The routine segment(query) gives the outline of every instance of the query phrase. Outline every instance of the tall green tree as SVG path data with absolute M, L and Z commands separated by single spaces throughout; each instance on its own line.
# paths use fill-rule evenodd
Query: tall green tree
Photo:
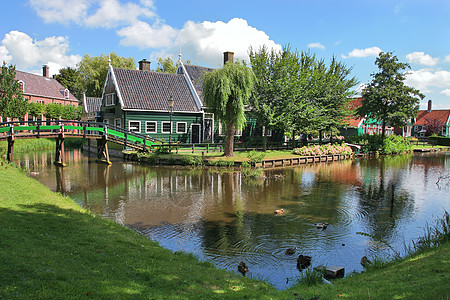
M 155 69 L 156 72 L 167 73 L 175 73 L 177 69 L 177 63 L 173 61 L 171 57 L 164 58 L 159 57 L 158 59 L 157 57 L 158 65 L 156 71 Z M 185 65 L 189 65 L 191 62 L 190 60 L 186 60 L 188 61 L 184 62 Z
M 215 118 L 219 120 L 226 129 L 224 151 L 224 156 L 235 156 L 233 151 L 235 130 L 240 130 L 246 125 L 246 119 L 244 109 L 251 95 L 254 81 L 254 73 L 243 63 L 237 62 L 235 63 L 227 62 L 223 68 L 210 72 L 204 74 L 203 81 L 203 95 L 205 100 L 205 104 L 211 109 L 214 114 Z
M 388 123 L 393 126 L 403 126 L 408 119 L 415 117 L 418 113 L 420 100 L 425 96 L 417 89 L 405 85 L 406 74 L 404 70 L 410 69 L 410 64 L 399 62 L 396 56 L 391 52 L 381 52 L 374 63 L 378 66 L 379 72 L 372 74 L 373 79 L 369 85 L 363 89 L 362 98 L 363 96 L 362 105 L 356 112 L 363 117 L 367 116 L 382 122 L 382 139 L 384 142 L 386 124 Z
M 348 68 L 344 63 L 340 62 L 333 56 L 328 66 L 326 64 L 324 60 L 319 60 L 315 62 L 313 68 L 312 85 L 309 89 L 309 96 L 312 100 L 317 108 L 315 118 L 314 129 L 318 131 L 321 139 L 323 130 L 335 130 L 343 125 L 345 118 L 349 115 L 348 104 L 353 93 L 353 89 L 358 83 L 355 77 L 351 77 L 351 68 Z
M 85 55 L 78 65 L 78 70 L 81 76 L 80 83 L 81 87 L 81 91 L 85 91 L 87 96 L 94 97 L 101 97 L 106 78 L 108 71 L 108 62 L 111 58 L 111 65 L 116 68 L 135 69 L 136 67 L 136 61 L 131 57 L 127 58 L 119 56 L 116 53 L 112 52 L 108 55 L 101 54 L 100 56 L 91 57 L 87 53 Z
M 55 75 L 55 79 L 59 82 L 66 88 L 74 95 L 79 99 L 83 98 L 82 97 L 83 90 L 82 89 L 82 83 L 83 83 L 81 75 L 77 69 L 75 68 L 68 67 L 59 70 L 59 74 Z
M 1 115 L 5 121 L 7 117 L 14 119 L 15 118 L 22 118 L 28 111 L 28 101 L 23 97 L 23 93 L 22 88 L 18 80 L 15 78 L 16 74 L 15 66 L 11 65 L 7 66 L 6 62 L 4 62 L 1 68 L 0 79 L 0 117 Z

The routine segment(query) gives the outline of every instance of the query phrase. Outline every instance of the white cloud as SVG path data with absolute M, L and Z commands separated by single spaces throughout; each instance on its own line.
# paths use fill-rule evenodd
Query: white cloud
M 359 49 L 354 49 L 346 55 L 342 55 L 342 58 L 346 59 L 348 58 L 357 57 L 361 57 L 378 56 L 379 53 L 383 51 L 378 47 L 369 47 L 371 48 Z
M 267 34 L 249 25 L 245 19 L 235 18 L 226 23 L 221 21 L 213 22 L 205 21 L 201 23 L 196 23 L 192 21 L 187 21 L 181 30 L 173 29 L 177 35 L 170 42 L 166 40 L 158 42 L 164 48 L 151 54 L 151 59 L 156 59 L 157 57 L 176 56 L 181 45 L 183 57 L 190 60 L 194 63 L 200 62 L 205 65 L 216 67 L 221 67 L 223 62 L 222 53 L 226 51 L 234 52 L 235 59 L 243 59 L 248 61 L 248 51 L 250 46 L 256 49 L 265 44 L 269 49 L 273 48 L 277 50 L 281 50 L 281 46 L 272 41 Z M 133 40 L 134 46 L 143 47 L 157 47 L 157 39 L 154 40 L 152 45 L 149 41 L 143 41 L 137 34 L 135 40 L 128 39 L 126 44 L 131 46 Z
M 409 71 L 405 82 L 407 85 L 419 89 L 423 93 L 431 92 L 431 87 L 446 88 L 450 88 L 450 71 L 442 70 L 425 69 L 421 69 L 416 71 Z
M 308 48 L 312 48 L 325 49 L 325 46 L 320 43 L 310 43 L 309 45 L 308 43 Z
M 89 7 L 93 1 L 89 0 L 30 0 L 31 6 L 36 12 L 45 22 L 50 23 L 61 23 L 65 24 L 71 22 L 80 23 L 85 17 L 87 13 Z
M 9 52 L 5 46 L 0 46 L 0 63 L 3 64 L 3 62 L 9 63 L 12 59 L 12 57 L 13 56 L 9 55 Z
M 81 60 L 81 56 L 77 55 L 68 55 L 69 47 L 67 38 L 59 36 L 48 37 L 42 40 L 36 41 L 26 34 L 18 31 L 11 31 L 5 35 L 1 42 L 0 51 L 0 57 L 2 57 L 6 54 L 9 63 L 16 65 L 18 70 L 29 70 L 33 68 L 40 68 L 41 65 L 46 64 L 50 65 L 50 73 L 54 74 L 58 73 L 59 69 L 70 66 L 71 67 L 75 67 L 77 63 Z
M 142 7 L 134 3 L 128 3 L 122 4 L 117 0 L 102 0 L 100 3 L 100 8 L 93 14 L 89 16 L 84 20 L 84 24 L 90 27 L 103 27 L 110 28 L 119 26 L 121 24 L 132 24 L 138 21 L 139 17 L 155 17 L 156 15 L 154 12 L 147 8 Z
M 406 59 L 411 63 L 415 63 L 427 66 L 434 66 L 439 62 L 439 58 L 434 58 L 428 54 L 426 54 L 423 52 L 414 52 L 406 55 Z
M 270 39 L 266 33 L 255 28 L 249 25 L 246 20 L 239 18 L 234 18 L 227 23 L 219 21 L 215 22 L 206 21 L 201 23 L 187 22 L 180 31 L 177 39 L 175 42 L 175 46 L 181 45 L 187 52 L 185 57 L 189 58 L 193 61 L 201 60 L 210 65 L 215 66 L 222 66 L 222 61 L 221 54 L 226 51 L 231 51 L 235 53 L 235 58 L 248 60 L 248 51 L 251 45 L 255 50 L 265 44 L 269 49 L 281 50 L 281 46 Z
M 445 96 L 450 97 L 450 88 L 448 88 L 444 90 L 439 93 Z
M 444 62 L 450 62 L 450 55 L 448 55 L 444 58 Z
M 119 30 L 117 33 L 122 39 L 120 42 L 121 45 L 128 46 L 134 46 L 138 47 L 142 49 L 147 48 L 151 48 L 168 47 L 172 45 L 174 40 L 177 35 L 177 30 L 167 25 L 156 25 L 152 26 L 145 22 L 139 21 L 132 25 Z

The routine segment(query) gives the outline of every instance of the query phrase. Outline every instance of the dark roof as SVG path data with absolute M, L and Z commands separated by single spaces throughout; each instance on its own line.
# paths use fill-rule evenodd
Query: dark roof
M 127 69 L 122 69 L 114 68 L 114 72 L 124 105 L 123 109 L 138 109 L 168 111 L 168 100 L 171 96 L 174 100 L 174 111 L 196 112 L 201 111 L 196 106 L 194 97 L 190 90 L 184 75 L 153 72 Z
M 203 91 L 203 80 L 202 75 L 205 73 L 210 72 L 216 70 L 212 68 L 210 68 L 191 65 L 184 65 L 185 68 L 190 78 L 199 97 L 202 104 L 202 106 L 204 102 L 202 93 Z
M 449 109 L 446 109 L 442 110 L 433 110 L 429 111 L 425 110 L 419 110 L 419 112 L 416 121 L 413 125 L 425 125 L 431 122 L 436 121 L 442 124 L 442 125 L 446 125 L 449 119 L 450 114 L 450 110 Z
M 24 82 L 24 96 L 30 95 L 56 99 L 67 100 L 64 96 L 65 87 L 56 80 L 52 78 L 47 78 L 42 76 L 24 72 L 20 71 L 16 71 L 16 79 Z M 69 100 L 78 101 L 78 99 L 69 91 Z
M 102 98 L 91 97 L 87 97 L 85 98 L 86 104 L 86 112 L 95 112 L 100 111 L 101 102 Z

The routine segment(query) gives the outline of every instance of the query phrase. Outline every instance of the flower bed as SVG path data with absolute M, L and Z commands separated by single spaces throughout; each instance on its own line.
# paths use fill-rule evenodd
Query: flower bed
M 335 144 L 335 145 L 326 144 L 326 145 L 305 146 L 303 147 L 294 149 L 293 153 L 298 155 L 305 156 L 315 156 L 330 155 L 334 154 L 347 155 L 352 154 L 352 150 L 349 146 L 345 145 L 339 145 Z

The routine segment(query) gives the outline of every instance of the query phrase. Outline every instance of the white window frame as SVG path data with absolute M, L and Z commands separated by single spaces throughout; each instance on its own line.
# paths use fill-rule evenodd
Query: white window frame
M 69 99 L 69 90 L 66 88 L 64 91 L 64 97 L 65 99 Z
M 176 122 L 176 133 L 187 133 L 187 122 Z M 185 125 L 184 131 L 179 131 L 178 124 L 184 124 L 184 127 Z
M 113 93 L 108 93 L 110 94 L 105 94 L 105 106 L 111 106 L 115 105 L 115 94 Z
M 157 133 L 157 122 L 155 121 L 146 121 L 145 124 L 145 133 Z M 154 123 L 155 127 L 155 130 L 154 131 L 150 131 L 146 128 L 148 128 L 147 125 L 149 123 Z
M 119 127 L 121 127 L 121 119 L 119 118 L 115 118 L 114 121 L 114 126 Z
M 18 82 L 21 88 L 22 92 L 24 92 L 24 90 L 25 82 L 21 80 L 18 81 Z
M 105 124 L 109 124 L 109 119 L 104 119 L 103 122 Z
M 234 137 L 235 136 L 242 136 L 242 134 L 243 130 L 241 129 L 237 130 L 239 129 L 235 129 Z
M 161 133 L 163 133 L 168 134 L 173 132 L 172 123 L 173 122 L 167 121 L 162 121 L 161 124 Z M 170 131 L 165 131 L 164 129 L 164 125 L 168 123 L 169 125 L 170 123 Z
M 128 123 L 128 130 L 131 132 L 137 133 L 141 133 L 141 121 L 137 120 L 129 120 Z M 132 128 L 131 122 L 132 123 L 133 122 L 134 122 L 138 124 L 138 128 L 137 130 L 133 129 Z M 132 126 L 134 127 L 136 126 L 134 125 Z

